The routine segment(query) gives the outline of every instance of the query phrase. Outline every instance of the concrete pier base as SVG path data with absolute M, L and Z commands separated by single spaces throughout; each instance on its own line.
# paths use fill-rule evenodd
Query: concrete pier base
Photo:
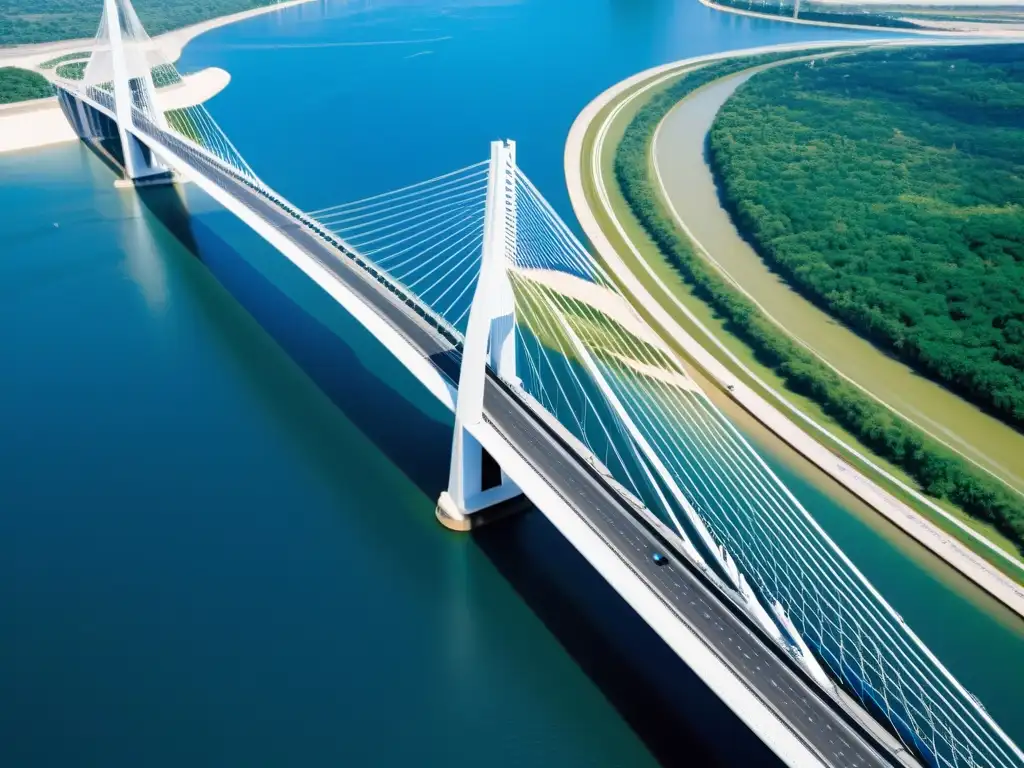
M 442 525 L 450 530 L 458 532 L 467 532 L 523 512 L 529 509 L 533 505 L 525 496 L 521 495 L 469 512 L 459 509 L 448 492 L 444 490 L 439 497 L 435 511 L 436 518 Z
M 178 183 L 183 180 L 175 174 L 169 172 L 167 173 L 135 179 L 118 179 L 114 181 L 115 188 L 133 188 L 168 185 Z

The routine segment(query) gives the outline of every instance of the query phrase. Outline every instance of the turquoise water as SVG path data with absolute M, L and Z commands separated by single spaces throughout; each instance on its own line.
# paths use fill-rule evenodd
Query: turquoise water
M 0 510 L 0 735 L 2 765 L 517 765 L 600 766 L 771 764 L 770 756 L 631 613 L 539 515 L 532 514 L 469 539 L 445 532 L 433 520 L 433 504 L 446 479 L 450 420 L 372 338 L 275 252 L 195 189 L 137 194 L 112 188 L 113 173 L 85 148 L 72 145 L 0 157 Z M 211 32 L 188 46 L 180 67 L 224 66 L 234 80 L 209 108 L 259 175 L 295 202 L 312 209 L 424 178 L 482 158 L 495 136 L 516 138 L 522 165 L 563 214 L 569 214 L 562 173 L 563 140 L 575 115 L 594 95 L 621 78 L 657 62 L 717 50 L 845 34 L 715 14 L 693 0 L 555 0 L 497 4 L 424 2 L 312 4 Z M 1020 626 L 985 613 L 781 464 L 797 493 L 910 622 L 1012 733 L 1024 739 L 1024 717 L 1012 695 L 1022 687 Z

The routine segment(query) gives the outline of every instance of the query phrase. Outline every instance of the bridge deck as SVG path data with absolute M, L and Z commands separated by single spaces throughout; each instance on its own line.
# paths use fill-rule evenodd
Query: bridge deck
M 880 766 L 905 764 L 818 686 L 729 596 L 723 594 L 650 523 L 533 412 L 513 389 L 489 375 L 485 393 L 485 417 L 524 460 L 554 488 L 570 507 L 730 669 L 826 764 L 841 766 Z M 158 150 L 171 150 L 166 157 L 207 178 L 261 219 L 270 224 L 374 310 L 453 383 L 457 382 L 459 365 L 453 344 L 346 254 L 327 242 L 283 206 L 247 185 L 214 162 L 195 155 L 181 138 L 150 125 L 135 129 L 139 137 Z M 651 558 L 656 551 L 669 555 L 669 563 L 658 567 Z

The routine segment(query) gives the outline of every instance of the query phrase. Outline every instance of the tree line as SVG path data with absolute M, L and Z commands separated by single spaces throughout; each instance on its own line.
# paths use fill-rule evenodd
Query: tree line
M 1024 501 L 998 481 L 935 441 L 853 386 L 779 330 L 751 301 L 725 281 L 695 250 L 689 239 L 677 228 L 650 179 L 650 154 L 652 138 L 658 124 L 679 100 L 714 79 L 766 61 L 766 56 L 724 62 L 699 69 L 654 94 L 632 119 L 615 153 L 615 175 L 626 201 L 665 258 L 694 290 L 696 295 L 712 307 L 727 323 L 727 329 L 745 342 L 761 362 L 775 371 L 790 389 L 817 402 L 823 411 L 859 439 L 866 447 L 907 471 L 930 496 L 947 499 L 973 517 L 993 525 L 1024 552 Z
M 14 67 L 0 67 L 0 104 L 6 104 L 52 96 L 54 91 L 47 79 L 40 74 Z
M 1024 426 L 1024 46 L 980 46 L 972 48 L 900 50 L 777 68 L 751 79 L 723 106 L 709 134 L 709 156 L 725 202 L 736 223 L 765 261 L 806 297 L 912 367 L 1019 428 Z
M 0 0 L 0 45 L 9 45 L 93 38 L 98 28 L 103 7 L 101 0 Z M 169 3 L 162 0 L 135 0 L 133 4 L 147 32 L 153 35 L 214 18 L 272 4 L 278 0 L 177 0 Z

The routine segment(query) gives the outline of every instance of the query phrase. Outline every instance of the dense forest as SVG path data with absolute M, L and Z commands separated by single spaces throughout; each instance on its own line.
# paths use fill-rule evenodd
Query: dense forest
M 680 99 L 713 79 L 766 59 L 762 58 L 723 62 L 699 69 L 655 93 L 631 121 L 615 154 L 615 177 L 629 205 L 662 254 L 701 299 L 711 306 L 727 323 L 727 328 L 750 347 L 761 362 L 776 371 L 789 388 L 814 400 L 830 416 L 873 451 L 905 469 L 928 494 L 947 499 L 971 515 L 993 525 L 1024 551 L 1024 501 L 1001 483 L 942 446 L 843 379 L 783 333 L 749 299 L 721 277 L 695 250 L 689 239 L 679 230 L 652 183 L 650 171 L 650 145 L 658 124 Z M 809 70 L 786 67 L 789 77 Z
M 725 200 L 737 224 L 767 262 L 801 292 L 866 337 L 914 367 L 1018 427 L 1024 426 L 1024 46 L 910 49 L 778 67 L 752 78 L 724 105 L 709 135 L 709 154 Z
M 7 45 L 46 42 L 68 39 L 91 38 L 96 34 L 104 4 L 101 0 L 0 0 L 0 45 Z M 172 2 L 157 0 L 135 0 L 133 4 L 142 23 L 151 36 L 209 19 L 271 4 L 278 0 L 176 0 Z
M 46 97 L 53 95 L 53 90 L 46 78 L 39 74 L 14 67 L 0 67 L 0 104 L 6 104 Z

